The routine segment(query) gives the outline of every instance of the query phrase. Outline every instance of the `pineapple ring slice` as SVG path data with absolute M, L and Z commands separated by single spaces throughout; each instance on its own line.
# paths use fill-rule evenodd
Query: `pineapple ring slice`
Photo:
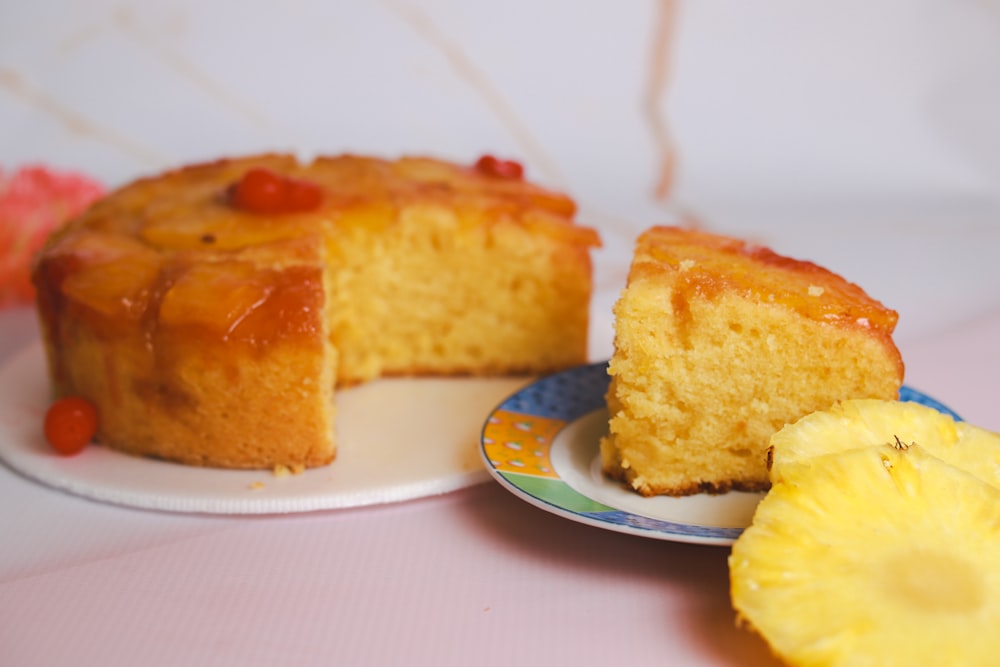
M 909 667 L 924 665 L 995 665 L 1000 647 L 1000 490 L 926 452 L 920 445 L 884 445 L 815 456 L 783 464 L 781 477 L 758 506 L 752 524 L 734 544 L 729 560 L 732 602 L 740 620 L 761 634 L 778 656 L 794 665 Z
M 783 428 L 771 437 L 768 462 L 772 483 L 781 480 L 785 464 L 810 457 L 858 448 L 900 443 L 916 443 L 929 453 L 952 465 L 968 472 L 995 487 L 1000 488 L 1000 435 L 964 422 L 959 422 L 933 408 L 916 403 L 873 399 L 856 399 L 838 402 L 830 410 L 815 412 Z

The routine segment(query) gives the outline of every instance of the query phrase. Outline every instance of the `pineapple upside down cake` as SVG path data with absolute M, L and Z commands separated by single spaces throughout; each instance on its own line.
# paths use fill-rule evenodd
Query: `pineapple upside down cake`
M 898 314 L 868 296 L 860 287 L 813 263 L 791 259 L 739 239 L 676 227 L 653 227 L 638 238 L 626 286 L 614 307 L 615 333 L 608 394 L 609 434 L 600 442 L 603 472 L 644 496 L 767 490 L 766 452 L 770 436 L 787 424 L 845 398 L 896 398 L 902 383 L 904 363 L 891 337 Z
M 125 452 L 196 465 L 238 468 L 309 467 L 330 463 L 335 455 L 334 388 L 383 376 L 541 374 L 585 362 L 592 277 L 590 250 L 600 244 L 597 232 L 574 223 L 575 203 L 568 197 L 526 182 L 519 164 L 486 156 L 470 166 L 415 156 L 391 160 L 357 156 L 320 157 L 306 164 L 289 155 L 270 154 L 188 166 L 132 183 L 106 196 L 51 237 L 34 262 L 33 279 L 48 365 L 55 396 L 80 395 L 95 404 L 99 412 L 98 441 Z

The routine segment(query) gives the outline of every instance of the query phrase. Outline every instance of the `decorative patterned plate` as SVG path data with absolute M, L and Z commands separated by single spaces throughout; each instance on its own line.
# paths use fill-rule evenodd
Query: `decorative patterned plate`
M 599 454 L 599 439 L 607 433 L 607 415 L 604 396 L 608 388 L 607 361 L 574 368 L 542 378 L 510 396 L 490 414 L 482 430 L 481 454 L 490 474 L 512 493 L 538 507 L 568 519 L 601 528 L 663 540 L 729 546 L 749 524 L 761 494 L 736 492 L 720 495 L 702 494 L 680 498 L 662 497 L 644 498 L 603 477 Z M 928 405 L 958 419 L 957 415 L 939 402 L 905 385 L 899 399 Z

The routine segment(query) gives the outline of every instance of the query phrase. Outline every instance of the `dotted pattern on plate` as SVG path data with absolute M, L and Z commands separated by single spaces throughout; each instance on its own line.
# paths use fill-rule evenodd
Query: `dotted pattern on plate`
M 605 361 L 582 366 L 544 377 L 506 400 L 498 409 L 522 414 L 533 415 L 569 422 L 605 405 L 604 397 L 610 381 L 607 371 L 608 362 Z

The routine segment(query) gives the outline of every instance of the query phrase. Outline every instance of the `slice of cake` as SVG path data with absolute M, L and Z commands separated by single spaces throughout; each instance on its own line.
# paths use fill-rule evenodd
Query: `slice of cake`
M 542 374 L 586 361 L 591 274 L 590 249 L 599 243 L 596 231 L 574 224 L 575 204 L 567 197 L 524 181 L 516 164 L 497 161 L 465 166 L 427 158 L 380 159 L 356 156 L 322 157 L 305 164 L 288 155 L 263 155 L 190 166 L 132 183 L 108 195 L 51 237 L 33 265 L 40 320 L 55 396 L 80 395 L 98 406 L 98 441 L 121 451 L 197 465 L 242 468 L 302 467 L 328 464 L 335 456 L 334 388 L 387 375 L 467 375 Z
M 891 337 L 898 314 L 866 295 L 860 287 L 813 263 L 791 259 L 737 239 L 672 227 L 654 227 L 639 237 L 626 286 L 614 308 L 616 330 L 607 401 L 610 415 L 609 435 L 600 442 L 603 471 L 645 496 L 767 490 L 766 448 L 772 433 L 805 415 L 847 398 L 896 399 L 902 382 L 904 363 Z

